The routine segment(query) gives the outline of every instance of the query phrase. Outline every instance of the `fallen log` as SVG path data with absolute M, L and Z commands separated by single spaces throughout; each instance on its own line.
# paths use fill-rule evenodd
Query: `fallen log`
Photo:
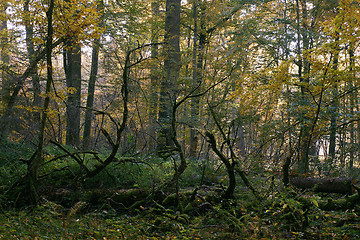
M 290 184 L 298 188 L 303 189 L 307 189 L 311 190 L 315 192 L 331 193 L 352 194 L 353 194 L 355 190 L 353 187 L 354 182 L 355 183 L 353 179 L 349 178 L 311 178 L 293 177 L 295 178 L 290 178 Z
M 360 204 L 360 187 L 355 185 L 351 186 L 357 191 L 354 194 L 343 197 L 336 199 L 329 198 L 317 199 L 305 197 L 303 195 L 293 191 L 296 197 L 295 199 L 299 201 L 305 205 L 303 206 L 308 206 L 315 205 L 320 209 L 327 211 L 338 210 L 344 210 L 353 209 Z
M 359 202 L 360 198 L 359 193 L 356 193 L 352 195 L 344 198 L 338 199 L 332 199 L 322 200 L 318 202 L 319 208 L 323 210 L 329 211 L 334 210 L 344 210 L 351 209 L 355 207 L 355 205 L 359 204 Z
M 303 206 L 308 206 L 315 205 L 320 209 L 327 211 L 332 211 L 353 209 L 360 204 L 360 196 L 358 191 L 357 193 L 337 199 L 328 198 L 322 199 L 318 199 L 316 200 L 312 198 L 305 197 L 299 194 L 295 194 L 297 195 L 296 200 L 297 200 L 305 205 Z

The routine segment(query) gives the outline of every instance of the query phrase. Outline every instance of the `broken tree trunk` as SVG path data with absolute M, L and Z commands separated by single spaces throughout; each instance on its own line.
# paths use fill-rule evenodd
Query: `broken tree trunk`
M 326 200 L 323 200 L 318 202 L 319 206 L 320 209 L 328 211 L 333 210 L 343 210 L 350 209 L 354 208 L 354 206 L 359 204 L 360 197 L 359 193 L 356 193 L 352 195 L 344 198 L 338 199 L 332 199 L 330 198 Z
M 333 193 L 350 194 L 354 193 L 353 182 L 354 184 L 353 179 L 349 178 L 306 178 L 296 177 L 290 179 L 290 184 L 298 188 L 305 189 L 311 189 L 311 190 L 316 192 Z

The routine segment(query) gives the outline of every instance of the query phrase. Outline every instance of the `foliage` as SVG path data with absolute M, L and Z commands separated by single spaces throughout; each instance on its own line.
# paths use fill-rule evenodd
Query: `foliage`
M 248 1 L 214 0 L 171 1 L 55 0 L 53 46 L 50 66 L 44 65 L 49 1 L 36 0 L 2 1 L 0 12 L 0 135 L 4 137 L 0 144 L 0 238 L 9 239 L 61 238 L 76 239 L 111 239 L 115 238 L 146 239 L 274 239 L 358 239 L 359 219 L 358 193 L 344 198 L 335 194 L 326 195 L 294 189 L 281 181 L 282 176 L 337 177 L 347 175 L 357 179 L 360 161 L 359 80 L 359 0 L 321 1 L 295 0 Z M 66 120 L 73 119 L 66 111 L 74 94 L 79 97 L 75 107 L 80 115 L 76 131 L 81 133 L 85 110 L 91 115 L 91 133 L 88 140 L 66 146 L 62 145 L 69 130 Z M 82 49 L 76 55 L 82 62 L 78 69 L 82 76 L 78 89 L 67 85 L 63 63 L 64 51 L 71 59 L 74 46 Z M 50 97 L 44 134 L 44 151 L 36 152 L 42 140 L 38 141 L 41 104 L 46 97 Z M 21 197 L 27 195 L 27 188 L 39 193 L 41 205 L 28 207 Z M 181 3 L 180 19 L 176 21 L 172 8 L 166 8 L 174 2 Z M 85 98 L 94 95 L 92 107 L 85 107 Z M 94 47 L 98 60 L 90 58 L 89 45 Z M 44 79 L 54 79 L 48 83 L 51 94 L 44 91 Z M 166 140 L 165 154 L 159 154 L 161 140 Z M 93 94 L 87 81 L 91 77 L 95 82 Z M 35 155 L 39 161 L 32 165 Z
M 27 167 L 24 161 L 30 158 L 34 151 L 34 147 L 25 143 L 7 142 L 9 141 L 2 140 L 0 144 L 0 186 L 4 186 L 9 187 L 13 182 L 17 178 L 25 173 Z

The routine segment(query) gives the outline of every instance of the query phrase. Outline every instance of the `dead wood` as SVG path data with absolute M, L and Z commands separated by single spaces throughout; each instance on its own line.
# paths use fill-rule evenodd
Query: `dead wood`
M 317 192 L 330 193 L 353 194 L 355 190 L 353 187 L 353 179 L 349 178 L 310 178 L 312 177 L 305 178 L 299 177 L 295 177 L 290 179 L 290 184 L 298 188 L 303 189 L 308 189 Z

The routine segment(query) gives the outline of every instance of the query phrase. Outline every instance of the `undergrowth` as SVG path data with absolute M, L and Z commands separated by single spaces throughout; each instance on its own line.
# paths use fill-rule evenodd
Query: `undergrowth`
M 164 209 L 156 205 L 140 205 L 135 211 L 121 212 L 114 209 L 97 209 L 89 211 L 85 202 L 79 202 L 69 209 L 65 209 L 56 203 L 44 200 L 40 206 L 34 209 L 12 210 L 2 210 L 0 217 L 0 239 L 272 239 L 276 238 L 281 239 L 359 239 L 359 215 L 355 210 L 343 212 L 339 211 L 326 212 L 318 209 L 315 205 L 305 207 L 308 214 L 303 213 L 304 209 L 301 203 L 289 196 L 278 194 L 273 201 L 257 202 L 246 192 L 242 192 L 236 199 L 226 202 L 211 203 L 212 208 L 200 213 L 191 212 L 185 213 L 169 209 Z M 252 200 L 251 202 L 238 200 L 247 198 Z M 199 197 L 198 202 L 205 201 L 203 197 Z M 303 225 L 306 217 L 307 225 Z
M 264 173 L 260 175 L 249 172 L 249 178 L 263 198 L 258 201 L 238 178 L 234 199 L 225 200 L 221 198 L 228 181 L 225 169 L 216 160 L 208 159 L 189 161 L 188 167 L 179 181 L 179 193 L 157 195 L 153 190 L 170 179 L 174 171 L 173 161 L 155 158 L 134 158 L 130 161 L 114 162 L 98 175 L 90 179 L 83 178 L 83 174 L 77 163 L 68 157 L 62 157 L 63 153 L 54 147 L 50 147 L 45 150 L 46 156 L 40 177 L 41 205 L 35 208 L 22 207 L 15 208 L 16 198 L 8 199 L 0 194 L 0 239 L 275 239 L 360 239 L 360 210 L 357 206 L 345 211 L 324 211 L 319 209 L 319 202 L 328 199 L 336 199 L 338 195 L 323 196 L 310 192 L 306 193 L 293 189 L 283 187 L 280 179 L 273 175 Z M 14 145 L 3 145 L 2 149 L 6 148 L 15 149 L 0 156 L 1 164 L 0 190 L 3 194 L 15 180 L 25 174 L 26 166 L 20 159 L 29 159 L 32 153 L 31 148 L 24 148 Z M 96 163 L 96 159 L 84 154 L 81 158 L 89 168 Z M 106 157 L 106 152 L 98 154 L 100 158 Z M 120 160 L 124 156 L 117 156 Z

